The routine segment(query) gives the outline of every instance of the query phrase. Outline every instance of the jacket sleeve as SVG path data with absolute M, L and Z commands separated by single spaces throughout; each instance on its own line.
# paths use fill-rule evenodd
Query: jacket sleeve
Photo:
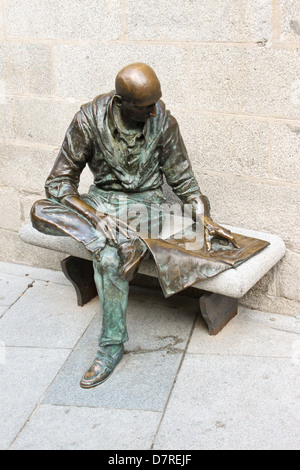
M 170 185 L 176 195 L 181 199 L 183 203 L 188 203 L 192 200 L 199 197 L 201 193 L 198 183 L 194 175 L 191 165 L 179 128 L 178 124 L 175 118 L 169 114 L 167 117 L 163 132 L 163 139 L 161 165 L 161 169 L 165 176 L 168 184 Z
M 65 138 L 57 158 L 51 172 L 46 181 L 45 186 L 46 196 L 50 199 L 58 201 L 68 195 L 78 195 L 78 188 L 81 173 L 85 167 L 91 155 L 93 145 L 91 135 L 91 131 L 84 113 L 81 109 L 75 116 L 66 133 Z

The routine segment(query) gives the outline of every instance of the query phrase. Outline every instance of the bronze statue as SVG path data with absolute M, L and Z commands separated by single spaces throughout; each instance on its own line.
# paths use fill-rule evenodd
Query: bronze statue
M 117 75 L 114 91 L 97 97 L 91 102 L 83 105 L 72 121 L 53 168 L 46 182 L 46 199 L 35 203 L 31 211 L 33 227 L 50 235 L 68 235 L 80 242 L 92 253 L 95 282 L 102 309 L 102 329 L 99 341 L 99 349 L 92 365 L 82 378 L 80 385 L 84 388 L 94 387 L 107 379 L 123 356 L 125 343 L 128 339 L 125 316 L 127 307 L 129 283 L 137 272 L 140 263 L 146 254 L 153 256 L 163 292 L 167 297 L 200 280 L 217 274 L 236 265 L 264 247 L 253 238 L 250 244 L 241 236 L 235 235 L 211 220 L 208 200 L 201 192 L 195 177 L 175 118 L 167 111 L 163 102 L 160 83 L 153 69 L 146 64 L 136 63 L 123 68 Z M 204 228 L 204 243 L 199 243 L 193 250 L 187 249 L 187 240 L 196 233 L 193 224 L 178 237 L 172 235 L 164 240 L 159 237 L 165 214 L 160 208 L 167 202 L 162 192 L 163 176 L 185 206 L 190 209 L 192 222 Z M 87 164 L 94 175 L 94 183 L 86 195 L 78 195 L 79 176 Z M 139 219 L 145 231 L 131 225 L 138 215 L 133 209 L 140 204 L 146 209 Z

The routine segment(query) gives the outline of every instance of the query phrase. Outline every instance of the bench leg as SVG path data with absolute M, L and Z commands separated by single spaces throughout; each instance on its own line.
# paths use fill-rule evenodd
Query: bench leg
M 70 255 L 69 257 L 61 261 L 61 266 L 63 272 L 67 278 L 73 285 L 75 289 L 77 296 L 77 302 L 79 306 L 83 306 L 95 297 L 97 296 L 97 292 L 94 280 L 94 274 L 93 265 L 91 261 L 76 257 Z
M 213 293 L 206 293 L 201 296 L 200 301 L 200 307 L 201 313 L 207 323 L 210 335 L 215 335 L 219 333 L 226 325 L 230 320 L 236 316 L 238 309 L 238 299 L 233 298 Z

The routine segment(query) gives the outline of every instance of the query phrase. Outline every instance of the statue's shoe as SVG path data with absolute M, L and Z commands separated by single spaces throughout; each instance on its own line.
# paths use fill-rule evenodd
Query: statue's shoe
M 124 263 L 121 271 L 121 275 L 124 280 L 130 281 L 134 278 L 138 271 L 141 262 L 147 251 L 147 247 L 145 243 L 143 243 L 138 237 L 128 242 L 121 244 L 118 250 L 118 253 L 121 257 Z
M 84 375 L 81 380 L 80 385 L 83 388 L 91 388 L 96 386 L 104 382 L 112 373 L 117 364 L 119 363 L 123 356 L 124 352 L 124 348 L 123 343 L 115 347 L 115 352 L 110 354 L 103 351 L 104 347 L 98 352 L 96 357 L 93 363 L 89 369 Z

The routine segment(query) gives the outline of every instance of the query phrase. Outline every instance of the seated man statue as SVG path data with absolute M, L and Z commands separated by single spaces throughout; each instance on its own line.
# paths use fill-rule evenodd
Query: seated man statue
M 162 189 L 164 178 L 181 201 L 193 208 L 193 220 L 200 222 L 204 228 L 204 251 L 209 252 L 212 247 L 212 238 L 217 236 L 237 247 L 237 243 L 231 233 L 211 220 L 208 200 L 202 195 L 195 177 L 175 118 L 167 111 L 163 102 L 160 83 L 153 69 L 146 64 L 136 63 L 125 67 L 117 75 L 114 91 L 97 97 L 90 103 L 83 105 L 72 121 L 52 170 L 46 182 L 46 199 L 35 202 L 31 212 L 33 227 L 44 233 L 54 235 L 68 235 L 80 242 L 92 253 L 95 282 L 102 309 L 102 329 L 99 341 L 99 349 L 92 365 L 82 378 L 80 385 L 84 388 L 94 387 L 107 379 L 123 356 L 125 343 L 128 339 L 125 318 L 128 300 L 129 282 L 137 272 L 139 264 L 147 252 L 154 256 L 162 284 L 169 295 L 200 279 L 199 270 L 207 258 L 193 256 L 178 245 L 140 234 L 131 228 L 128 208 L 137 203 L 149 208 L 166 202 Z M 94 182 L 87 195 L 79 195 L 78 191 L 80 175 L 87 164 L 94 176 Z M 211 275 L 215 275 L 223 269 L 217 261 Z

